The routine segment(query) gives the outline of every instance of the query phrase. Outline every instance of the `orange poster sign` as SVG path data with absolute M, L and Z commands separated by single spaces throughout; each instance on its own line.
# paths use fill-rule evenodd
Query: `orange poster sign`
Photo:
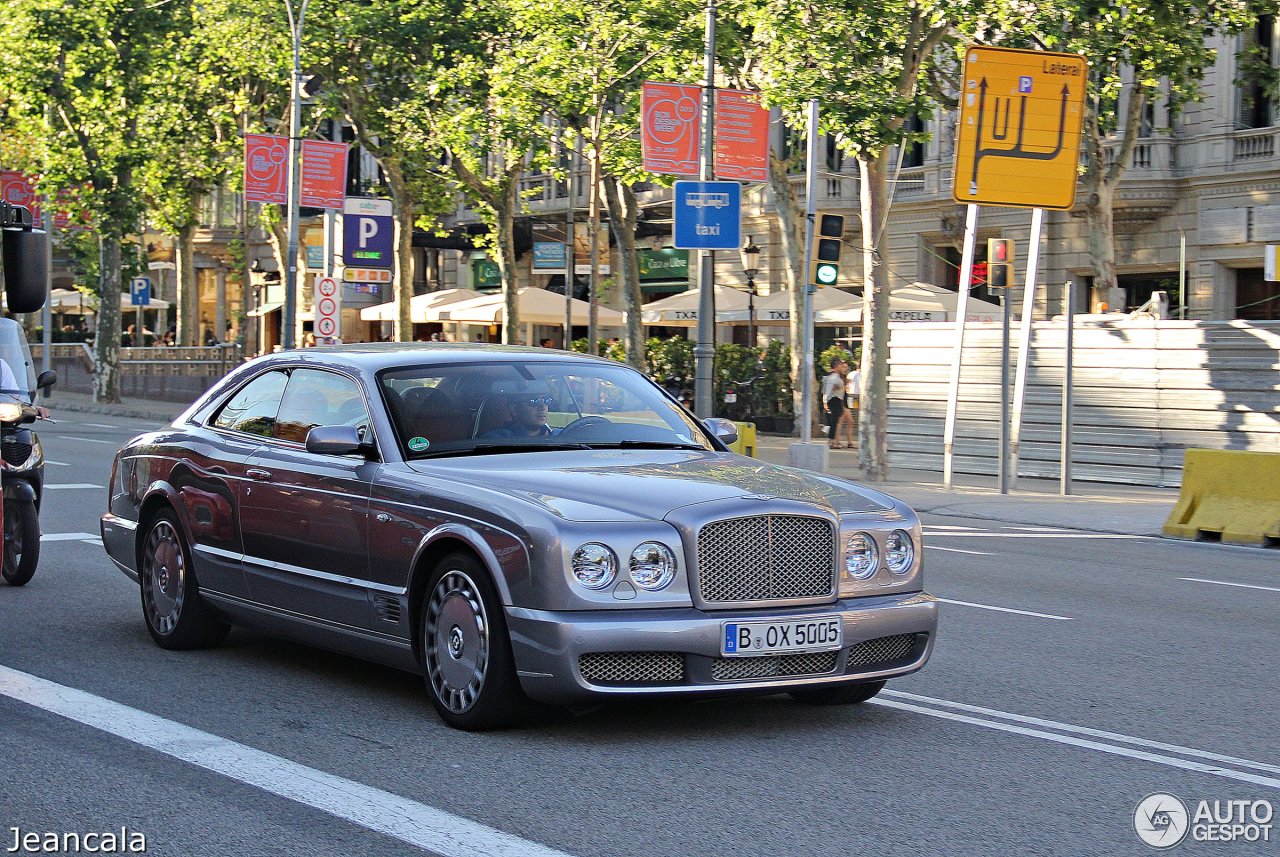
M 288 138 L 274 135 L 245 134 L 244 192 L 246 201 L 260 203 L 271 203 L 283 205 L 287 202 L 287 180 Z
M 715 174 L 718 179 L 754 182 L 767 182 L 769 175 L 768 152 L 769 111 L 760 105 L 760 93 L 729 89 L 718 89 L 716 93 L 715 118 Z
M 0 199 L 13 205 L 18 205 L 27 208 L 32 217 L 32 225 L 38 228 L 42 223 L 42 214 L 40 200 L 35 193 L 33 180 L 21 172 L 6 170 L 0 172 Z
M 347 174 L 348 143 L 307 139 L 302 141 L 302 151 L 299 201 L 301 206 L 323 208 L 344 208 Z
M 645 82 L 642 91 L 642 142 L 643 166 L 646 171 L 653 173 L 696 177 L 699 173 L 699 159 L 701 128 L 701 105 L 702 89 L 698 86 Z

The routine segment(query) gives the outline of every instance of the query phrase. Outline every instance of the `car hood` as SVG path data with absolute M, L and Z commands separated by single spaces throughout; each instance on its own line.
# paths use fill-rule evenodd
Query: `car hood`
M 407 465 L 416 473 L 458 484 L 468 484 L 517 496 L 542 506 L 564 519 L 583 522 L 606 521 L 661 520 L 677 508 L 747 496 L 787 499 L 812 504 L 839 514 L 876 513 L 894 508 L 895 500 L 863 486 L 808 471 L 766 463 L 728 453 L 675 450 L 600 450 L 532 452 L 412 462 Z

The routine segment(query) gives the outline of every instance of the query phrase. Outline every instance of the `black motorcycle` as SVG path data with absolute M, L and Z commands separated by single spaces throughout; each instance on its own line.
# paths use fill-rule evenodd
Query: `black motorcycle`
M 0 575 L 6 583 L 15 586 L 25 585 L 34 575 L 39 560 L 40 546 L 39 512 L 44 478 L 44 458 L 38 436 L 27 426 L 39 418 L 39 413 L 34 406 L 11 394 L 0 394 L 0 477 L 2 501 L 0 511 L 3 521 L 3 550 Z

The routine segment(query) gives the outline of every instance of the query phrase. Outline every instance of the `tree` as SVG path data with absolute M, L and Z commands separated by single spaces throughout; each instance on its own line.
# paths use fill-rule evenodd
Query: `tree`
M 120 311 L 125 237 L 136 233 L 141 209 L 134 176 L 146 157 L 145 146 L 138 133 L 140 118 L 168 92 L 162 75 L 164 34 L 173 29 L 173 18 L 183 7 L 183 3 L 137 3 L 127 0 L 66 3 L 59 0 L 16 0 L 5 5 L 6 26 L 0 29 L 0 54 L 10 59 L 0 69 L 0 92 L 8 93 L 3 107 L 12 132 L 33 142 L 29 149 L 40 161 L 15 166 L 42 173 L 42 188 L 78 187 L 80 202 L 91 215 L 100 251 L 99 309 L 95 335 L 93 389 L 96 402 L 119 402 L 118 351 L 120 340 Z
M 1109 2 L 1105 0 L 1053 0 L 1032 5 L 1010 4 L 1002 27 L 1010 43 L 1080 54 L 1089 61 L 1089 85 L 1084 122 L 1084 204 L 1089 227 L 1089 250 L 1095 274 L 1095 288 L 1101 291 L 1117 287 L 1114 212 L 1117 191 L 1143 129 L 1142 117 L 1149 103 L 1162 98 L 1172 118 L 1184 104 L 1197 98 L 1205 68 L 1212 64 L 1216 55 L 1210 44 L 1212 37 L 1249 28 L 1265 8 L 1254 0 L 1160 0 L 1156 2 Z
M 979 0 L 944 2 L 937 0 L 761 0 L 748 3 L 743 13 L 759 63 L 756 78 L 768 102 L 779 107 L 792 127 L 804 127 L 807 104 L 812 97 L 820 100 L 820 132 L 834 136 L 838 146 L 857 157 L 860 171 L 861 228 L 864 270 L 863 360 L 864 389 L 860 422 L 860 463 L 867 479 L 878 481 L 887 478 L 887 397 L 889 280 L 882 243 L 891 199 L 887 184 L 894 148 L 912 140 L 907 119 L 928 113 L 943 100 L 943 87 L 937 85 L 956 69 L 955 51 L 945 49 L 981 24 L 986 10 Z M 782 204 L 786 204 L 786 193 L 776 193 Z M 777 189 L 786 171 L 772 182 Z M 808 273 L 794 278 L 802 286 Z M 797 420 L 812 417 L 798 412 Z

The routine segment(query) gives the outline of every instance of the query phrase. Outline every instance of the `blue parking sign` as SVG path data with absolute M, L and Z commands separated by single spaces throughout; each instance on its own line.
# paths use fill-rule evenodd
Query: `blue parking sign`
M 144 307 L 149 306 L 151 299 L 151 281 L 149 277 L 141 276 L 132 279 L 130 286 L 131 305 Z
M 735 182 L 712 182 L 676 181 L 674 191 L 674 247 L 681 249 L 737 249 L 741 243 L 741 220 L 740 185 Z

